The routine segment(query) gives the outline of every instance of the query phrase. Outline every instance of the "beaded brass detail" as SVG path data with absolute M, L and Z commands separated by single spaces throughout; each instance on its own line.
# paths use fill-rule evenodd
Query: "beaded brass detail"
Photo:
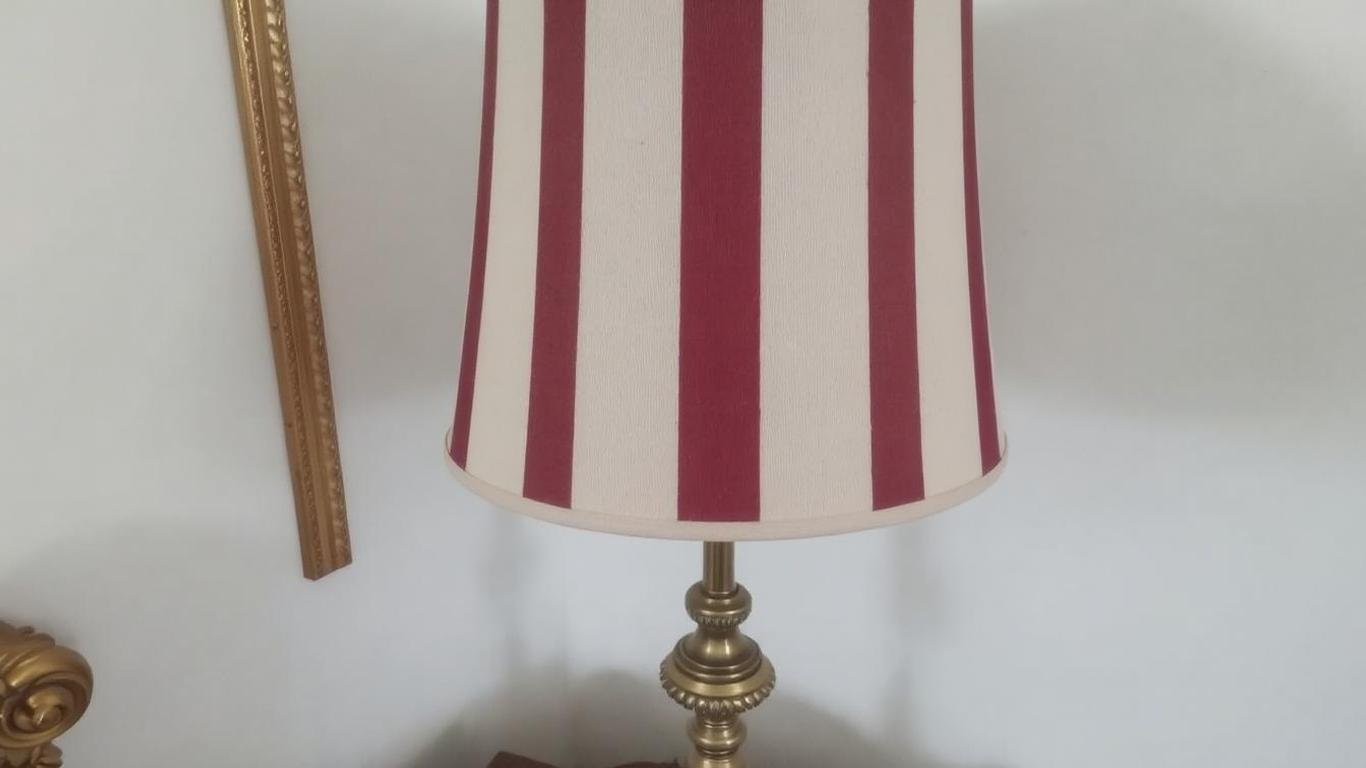
M 731 596 L 715 596 L 708 594 L 701 582 L 691 587 L 686 598 L 688 613 L 691 619 L 700 625 L 716 629 L 727 629 L 737 627 L 749 618 L 751 610 L 752 600 L 747 590 L 742 585 L 736 585 L 738 594 Z
M 770 670 L 767 681 L 748 693 L 728 698 L 707 698 L 683 689 L 673 682 L 675 673 L 670 668 L 670 662 L 667 660 L 661 664 L 660 679 L 663 687 L 670 698 L 683 707 L 705 717 L 724 717 L 737 716 L 759 706 L 772 692 L 776 683 L 776 675 Z

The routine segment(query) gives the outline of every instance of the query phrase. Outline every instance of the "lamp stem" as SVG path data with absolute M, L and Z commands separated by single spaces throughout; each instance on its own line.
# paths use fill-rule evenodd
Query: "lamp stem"
M 703 542 L 703 583 L 708 593 L 715 595 L 726 595 L 734 592 L 736 587 L 734 566 L 735 546 L 733 542 Z
M 734 580 L 734 542 L 705 542 L 703 550 L 703 578 L 687 592 L 686 605 L 689 615 L 698 625 L 695 631 L 681 639 L 661 665 L 660 677 L 665 690 L 676 702 L 695 713 L 695 719 L 688 729 L 694 748 L 687 762 L 688 768 L 747 768 L 741 750 L 747 732 L 739 715 L 759 705 L 773 691 L 775 671 L 755 642 L 738 629 L 749 616 L 752 602 L 749 592 Z

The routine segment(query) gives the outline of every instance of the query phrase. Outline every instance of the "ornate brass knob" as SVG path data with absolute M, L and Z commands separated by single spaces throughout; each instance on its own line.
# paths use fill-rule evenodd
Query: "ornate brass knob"
M 50 636 L 34 632 L 31 628 L 17 628 L 0 621 L 0 768 L 57 768 L 62 765 L 61 752 L 51 743 L 68 730 L 83 716 L 89 705 L 93 689 L 93 674 L 86 660 L 73 650 L 59 646 Z

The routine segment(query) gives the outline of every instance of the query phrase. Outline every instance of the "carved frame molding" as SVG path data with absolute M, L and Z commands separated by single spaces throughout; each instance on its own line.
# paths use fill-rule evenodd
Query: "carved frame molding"
M 52 743 L 80 720 L 89 706 L 93 692 L 94 679 L 89 665 L 79 653 L 56 644 L 53 638 L 26 627 L 17 628 L 0 620 L 0 768 L 61 768 L 62 752 Z
M 224 0 L 268 311 L 298 523 L 304 575 L 313 581 L 349 564 L 352 560 L 327 350 L 285 14 L 284 0 Z

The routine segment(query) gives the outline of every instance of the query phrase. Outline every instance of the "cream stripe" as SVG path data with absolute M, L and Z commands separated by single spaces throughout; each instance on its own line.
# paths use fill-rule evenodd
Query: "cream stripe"
M 968 282 L 964 177 L 961 48 L 961 9 L 959 0 L 922 0 L 915 5 L 915 129 L 916 265 L 922 429 L 926 493 L 933 495 L 972 480 L 981 474 Z
M 869 509 L 872 500 L 869 382 L 868 251 L 868 102 L 867 98 L 868 4 L 825 0 L 786 0 L 766 5 L 764 22 L 763 185 L 761 280 L 761 520 L 766 521 L 810 519 Z
M 590 0 L 587 6 L 583 217 L 575 423 L 573 502 L 576 508 L 664 520 L 676 519 L 681 149 L 681 3 L 631 0 Z
M 468 472 L 495 486 L 520 494 L 523 486 L 537 251 L 544 21 L 542 3 L 521 0 L 500 4 L 496 103 L 488 245 L 481 333 L 472 406 Z

